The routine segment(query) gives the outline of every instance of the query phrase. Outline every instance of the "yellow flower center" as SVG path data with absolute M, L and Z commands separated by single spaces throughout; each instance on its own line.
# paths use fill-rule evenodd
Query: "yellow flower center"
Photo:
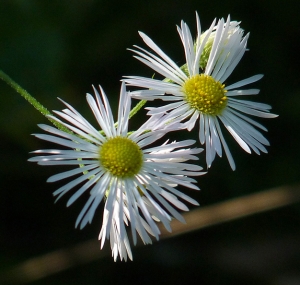
M 227 91 L 224 89 L 225 85 L 217 81 L 212 77 L 207 75 L 201 74 L 197 74 L 186 81 L 183 86 L 183 91 L 185 94 L 185 99 L 188 104 L 193 108 L 205 114 L 212 115 L 220 115 L 227 104 L 227 98 L 225 95 Z
M 121 178 L 132 177 L 137 174 L 140 170 L 142 166 L 143 161 L 143 157 L 142 152 L 137 144 L 131 140 L 127 138 L 123 137 L 116 137 L 110 139 L 102 145 L 99 149 L 99 160 L 102 166 L 108 171 L 115 176 Z

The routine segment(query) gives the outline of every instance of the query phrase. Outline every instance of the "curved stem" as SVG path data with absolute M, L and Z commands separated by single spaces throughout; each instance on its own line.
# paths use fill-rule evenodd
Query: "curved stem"
M 63 131 L 72 134 L 74 133 L 61 124 L 52 119 L 47 116 L 52 115 L 52 113 L 40 103 L 24 89 L 13 80 L 6 74 L 1 70 L 0 71 L 0 79 L 1 79 L 5 82 L 11 87 L 33 106 L 36 109 L 40 112 L 55 126 L 59 129 Z
M 147 101 L 146 100 L 142 100 L 130 111 L 129 115 L 129 119 L 130 119 L 144 106 Z M 117 122 L 113 125 L 116 127 L 118 126 L 118 122 Z M 100 134 L 102 134 L 103 136 L 104 132 L 103 129 L 102 131 L 101 129 Z
M 74 134 L 74 133 L 63 125 L 49 117 L 49 115 L 53 115 L 49 110 L 40 103 L 24 89 L 1 70 L 0 71 L 0 79 L 1 79 L 5 82 L 11 87 L 33 106 L 36 109 L 40 112 L 55 126 L 60 130 L 70 134 Z M 130 111 L 129 115 L 129 119 L 133 117 L 145 104 L 148 101 L 144 100 L 142 100 Z M 115 128 L 118 124 L 118 122 L 115 122 Z
M 142 100 L 130 111 L 129 115 L 129 119 L 133 117 L 146 103 L 148 101 L 144 100 Z

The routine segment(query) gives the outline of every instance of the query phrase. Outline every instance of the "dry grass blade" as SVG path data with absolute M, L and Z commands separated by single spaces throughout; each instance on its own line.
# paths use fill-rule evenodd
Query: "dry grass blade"
M 183 224 L 175 220 L 171 223 L 172 229 L 172 233 L 167 232 L 160 224 L 161 235 L 161 239 L 169 238 L 206 227 L 226 222 L 262 212 L 289 205 L 300 201 L 300 185 L 288 186 L 280 187 L 269 190 L 219 203 L 215 205 L 200 208 L 183 214 L 187 224 Z M 24 284 L 38 280 L 65 270 L 69 268 L 73 267 L 99 259 L 110 254 L 108 243 L 102 251 L 99 250 L 99 243 L 95 240 L 90 240 L 70 248 L 58 250 L 39 257 L 33 258 L 26 261 L 5 272 L 0 277 L 0 284 Z

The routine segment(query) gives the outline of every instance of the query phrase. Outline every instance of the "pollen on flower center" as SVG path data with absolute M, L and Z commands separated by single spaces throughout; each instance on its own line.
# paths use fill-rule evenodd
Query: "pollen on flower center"
M 227 104 L 226 90 L 224 89 L 225 85 L 216 80 L 212 77 L 208 75 L 201 74 L 197 74 L 186 81 L 183 86 L 183 91 L 185 94 L 185 99 L 188 104 L 193 108 L 205 114 L 212 115 L 216 115 L 221 114 L 223 110 Z
M 127 177 L 131 177 L 137 174 L 140 170 L 142 166 L 143 158 L 142 152 L 137 144 L 131 140 L 127 138 L 123 137 L 116 137 L 110 139 L 102 145 L 99 149 L 99 160 L 102 166 L 112 174 L 117 177 L 123 178 Z

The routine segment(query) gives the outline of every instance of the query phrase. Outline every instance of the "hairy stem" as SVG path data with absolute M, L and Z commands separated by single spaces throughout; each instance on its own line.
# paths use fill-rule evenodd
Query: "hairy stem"
M 72 134 L 74 133 L 61 124 L 50 118 L 47 116 L 52 115 L 52 113 L 40 103 L 24 89 L 13 80 L 6 74 L 1 70 L 0 71 L 0 79 L 1 79 L 5 82 L 11 87 L 33 106 L 36 109 L 40 112 L 55 126 L 59 129 L 63 131 Z

